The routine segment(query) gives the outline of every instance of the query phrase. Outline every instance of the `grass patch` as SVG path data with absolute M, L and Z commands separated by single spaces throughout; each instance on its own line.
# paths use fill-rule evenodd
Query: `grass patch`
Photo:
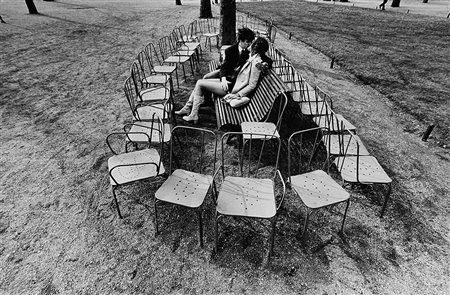
M 423 125 L 435 124 L 437 136 L 441 142 L 448 143 L 450 121 L 448 116 L 450 91 L 449 69 L 450 65 L 450 52 L 447 47 L 450 42 L 450 24 L 449 19 L 418 15 L 395 13 L 381 13 L 377 10 L 315 3 L 292 1 L 272 1 L 263 3 L 238 3 L 237 7 L 240 11 L 257 15 L 263 19 L 273 18 L 276 26 L 330 57 L 334 57 L 339 65 L 354 75 L 363 83 L 371 86 L 386 96 L 402 111 L 410 114 Z

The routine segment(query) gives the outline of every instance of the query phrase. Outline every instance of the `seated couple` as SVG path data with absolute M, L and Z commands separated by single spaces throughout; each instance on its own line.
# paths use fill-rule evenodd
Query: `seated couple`
M 198 112 L 201 104 L 203 103 L 205 94 L 212 93 L 221 96 L 227 101 L 236 99 L 239 100 L 243 99 L 249 101 L 248 97 L 256 87 L 261 74 L 261 70 L 272 65 L 272 60 L 265 55 L 269 48 L 268 41 L 260 36 L 252 43 L 255 35 L 249 28 L 241 28 L 238 33 L 239 42 L 225 50 L 225 58 L 219 70 L 210 73 L 204 76 L 204 78 L 197 81 L 196 85 L 187 102 L 181 110 L 174 112 L 178 115 L 188 115 L 183 117 L 185 121 L 197 123 L 198 119 Z M 250 54 L 246 49 L 251 45 Z

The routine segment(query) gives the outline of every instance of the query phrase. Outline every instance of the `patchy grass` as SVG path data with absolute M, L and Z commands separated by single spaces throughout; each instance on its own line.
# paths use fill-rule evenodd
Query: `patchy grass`
M 436 125 L 435 131 L 443 145 L 448 144 L 450 135 L 449 131 L 450 121 L 448 114 L 450 107 L 450 78 L 449 74 L 450 62 L 450 21 L 444 18 L 380 11 L 371 9 L 295 1 L 274 1 L 261 4 L 252 2 L 238 3 L 237 7 L 240 11 L 257 15 L 264 19 L 272 17 L 276 26 L 330 57 L 334 57 L 339 65 L 354 75 L 362 82 L 371 86 L 390 99 L 402 111 L 413 115 L 424 127 L 432 124 Z

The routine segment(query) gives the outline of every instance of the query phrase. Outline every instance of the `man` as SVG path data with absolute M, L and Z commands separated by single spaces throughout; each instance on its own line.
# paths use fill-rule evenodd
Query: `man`
M 245 27 L 238 30 L 238 42 L 231 46 L 226 49 L 224 55 L 224 60 L 219 69 L 209 73 L 204 76 L 203 79 L 220 78 L 222 86 L 222 88 L 225 92 L 229 92 L 233 87 L 240 69 L 245 63 L 248 60 L 249 54 L 248 48 L 252 43 L 255 37 L 255 33 L 250 29 Z M 212 102 L 210 96 L 205 94 L 206 103 L 209 104 Z

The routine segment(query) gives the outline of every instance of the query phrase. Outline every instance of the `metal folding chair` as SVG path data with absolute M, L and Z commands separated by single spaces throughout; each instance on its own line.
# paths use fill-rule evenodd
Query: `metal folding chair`
M 381 219 L 383 217 L 391 191 L 392 180 L 384 170 L 375 157 L 368 155 L 362 155 L 361 150 L 362 144 L 359 138 L 355 136 L 353 132 L 347 131 L 350 136 L 347 140 L 348 143 L 343 143 L 347 147 L 344 151 L 344 155 L 335 158 L 333 163 L 334 163 L 339 171 L 342 178 L 345 182 L 353 184 L 381 184 L 387 186 L 387 191 L 385 195 L 380 215 Z M 350 142 L 356 142 L 356 153 L 353 149 L 350 153 Z
M 116 190 L 119 188 L 135 182 L 147 179 L 151 179 L 159 176 L 165 172 L 164 166 L 161 161 L 161 156 L 162 143 L 157 143 L 156 147 L 152 147 L 151 138 L 145 133 L 139 134 L 142 136 L 147 136 L 147 145 L 144 149 L 128 152 L 125 147 L 125 152 L 117 150 L 117 144 L 113 143 L 120 137 L 124 137 L 130 140 L 129 136 L 138 135 L 138 133 L 124 132 L 113 132 L 106 137 L 106 142 L 111 151 L 114 155 L 108 159 L 108 167 L 109 175 L 114 201 L 118 212 L 119 218 L 123 217 L 120 210 Z M 151 133 L 161 133 L 161 130 L 152 128 Z
M 199 232 L 200 246 L 203 247 L 203 235 L 202 206 L 213 182 L 213 176 L 215 168 L 217 145 L 217 138 L 214 132 L 209 130 L 185 126 L 176 126 L 172 131 L 175 137 L 182 140 L 177 141 L 173 140 L 170 145 L 170 160 L 169 177 L 155 193 L 155 228 L 156 234 L 159 234 L 158 208 L 162 203 L 168 203 L 193 209 L 195 209 L 198 215 L 199 225 Z M 210 150 L 209 145 L 213 150 L 213 155 L 207 155 L 205 151 Z M 177 170 L 173 161 L 177 159 Z
M 218 228 L 219 220 L 228 216 L 239 217 L 248 221 L 256 219 L 259 220 L 270 220 L 271 225 L 268 256 L 269 259 L 273 253 L 275 234 L 277 213 L 282 204 L 286 192 L 284 180 L 277 166 L 280 152 L 280 139 L 272 135 L 254 134 L 246 134 L 238 132 L 230 132 L 223 135 L 221 141 L 222 152 L 221 161 L 221 165 L 217 170 L 214 176 L 214 180 L 220 187 L 219 191 L 214 190 L 216 197 L 215 242 L 215 250 L 218 254 Z M 254 135 L 267 141 L 270 137 L 278 141 L 278 149 L 265 150 L 261 147 L 257 162 L 254 161 L 255 156 L 249 148 L 248 157 L 243 154 L 240 149 L 236 149 L 226 143 L 229 136 L 250 136 L 250 141 Z M 245 169 L 239 168 L 237 158 L 244 158 L 245 165 Z
M 172 92 L 169 85 L 148 86 L 148 84 L 144 84 L 145 76 L 137 62 L 133 62 L 131 68 L 131 76 L 133 80 L 137 94 L 141 103 L 148 104 L 163 103 L 171 99 Z
M 344 189 L 328 174 L 329 164 L 329 156 L 328 149 L 323 150 L 321 154 L 318 153 L 319 148 L 324 146 L 321 143 L 330 141 L 322 138 L 328 136 L 326 128 L 314 128 L 295 132 L 289 137 L 288 144 L 288 165 L 289 183 L 294 193 L 299 197 L 306 208 L 306 214 L 302 231 L 301 236 L 305 235 L 311 214 L 315 211 L 321 208 L 333 206 L 345 202 L 346 206 L 342 221 L 341 232 L 343 231 L 345 221 L 350 201 L 350 194 Z
M 128 77 L 123 86 L 124 93 L 130 107 L 133 117 L 133 121 L 153 121 L 155 117 L 154 116 L 155 113 L 159 118 L 173 118 L 173 105 L 171 100 L 166 100 L 162 102 L 156 103 L 156 102 L 149 105 L 142 103 L 136 90 L 135 84 L 132 77 Z
M 150 43 L 145 46 L 144 50 L 146 58 L 150 61 L 150 63 L 152 66 L 151 73 L 153 73 L 157 75 L 169 75 L 171 87 L 172 90 L 173 88 L 173 79 L 172 74 L 176 71 L 176 67 L 171 65 L 165 65 L 163 64 L 163 60 L 153 43 Z M 177 83 L 177 87 L 179 87 L 178 77 L 176 74 Z

